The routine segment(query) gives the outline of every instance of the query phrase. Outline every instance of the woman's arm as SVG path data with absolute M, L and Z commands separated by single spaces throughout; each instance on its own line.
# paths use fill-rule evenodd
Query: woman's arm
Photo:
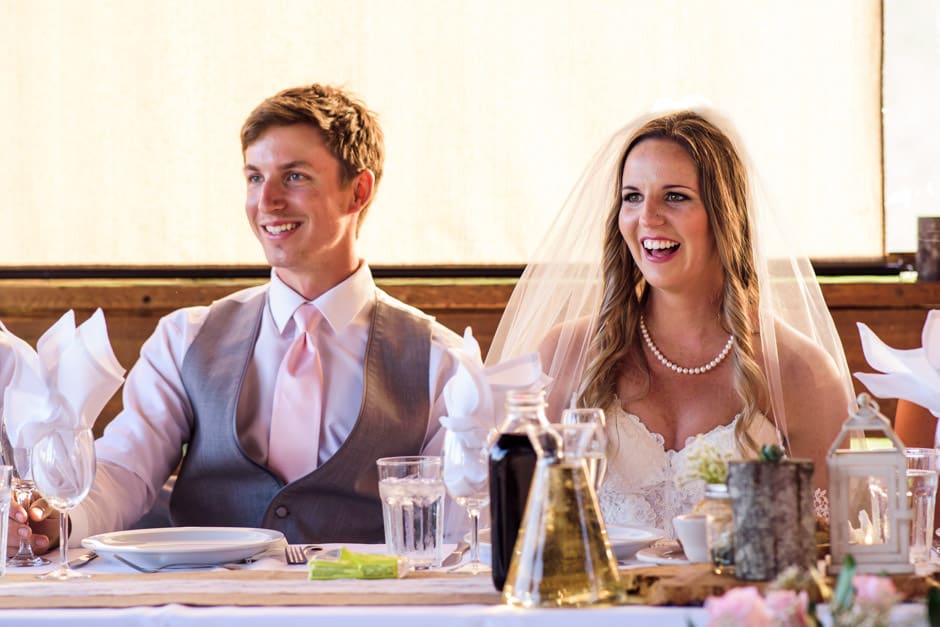
M 925 408 L 903 399 L 899 399 L 896 412 L 894 426 L 895 432 L 906 446 L 913 447 L 933 448 L 935 444 L 935 433 L 937 425 L 937 419 Z
M 840 377 L 839 372 L 828 353 L 807 338 L 788 329 L 778 327 L 777 337 L 781 362 L 781 370 L 786 426 L 792 456 L 811 459 L 814 463 L 814 483 L 817 488 L 828 489 L 827 454 L 848 416 L 849 394 L 849 383 Z

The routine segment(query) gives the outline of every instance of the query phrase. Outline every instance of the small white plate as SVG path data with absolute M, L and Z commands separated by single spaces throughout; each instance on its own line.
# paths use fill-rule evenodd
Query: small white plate
M 228 527 L 172 527 L 164 528 L 130 530 L 100 534 L 86 538 L 82 542 L 83 546 L 109 558 L 116 554 L 126 558 L 133 563 L 146 568 L 156 568 L 170 564 L 218 564 L 242 560 L 262 552 L 279 542 L 285 542 L 282 532 L 267 529 Z
M 664 536 L 664 532 L 659 529 L 644 527 L 636 527 L 609 525 L 607 531 L 611 547 L 617 559 L 629 559 L 639 550 L 652 544 Z M 481 553 L 481 561 L 490 562 L 490 529 L 480 529 L 479 538 Z M 465 538 L 469 541 L 469 535 Z
M 680 548 L 678 543 L 674 541 L 661 542 L 640 550 L 636 554 L 636 559 L 642 562 L 657 564 L 661 565 L 672 564 L 677 565 L 690 563 Z
M 607 530 L 609 541 L 617 559 L 621 560 L 630 558 L 640 550 L 651 545 L 664 536 L 664 532 L 658 528 L 608 525 Z

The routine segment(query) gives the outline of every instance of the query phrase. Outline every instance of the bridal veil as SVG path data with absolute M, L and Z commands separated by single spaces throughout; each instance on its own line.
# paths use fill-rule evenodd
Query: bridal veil
M 656 111 L 637 118 L 613 134 L 590 161 L 535 251 L 511 296 L 486 358 L 488 366 L 537 349 L 550 330 L 563 323 L 586 318 L 588 333 L 575 331 L 581 325 L 565 324 L 553 355 L 543 355 L 543 370 L 561 389 L 551 390 L 551 397 L 569 399 L 578 394 L 587 360 L 588 345 L 597 320 L 603 289 L 602 262 L 605 220 L 612 209 L 626 145 L 644 123 L 669 111 Z M 846 398 L 854 396 L 843 348 L 809 259 L 795 251 L 776 223 L 774 210 L 744 146 L 730 122 L 712 107 L 687 107 L 720 129 L 731 141 L 747 171 L 750 229 L 759 296 L 758 315 L 764 368 L 774 421 L 781 435 L 787 436 L 787 416 L 778 353 L 778 331 L 784 324 L 819 346 L 830 358 L 846 388 Z M 549 407 L 550 416 L 557 418 L 561 407 Z

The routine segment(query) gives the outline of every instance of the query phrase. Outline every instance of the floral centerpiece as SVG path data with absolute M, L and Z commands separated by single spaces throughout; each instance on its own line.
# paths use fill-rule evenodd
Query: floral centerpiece
M 775 580 L 763 597 L 754 586 L 733 588 L 720 597 L 710 597 L 705 604 L 710 627 L 727 627 L 743 625 L 763 627 L 807 627 L 820 625 L 813 598 L 821 593 L 829 602 L 834 627 L 887 627 L 890 623 L 891 609 L 900 599 L 891 579 L 885 576 L 856 574 L 853 559 L 848 555 L 840 573 L 834 593 L 830 592 L 819 573 L 795 568 L 788 569 Z M 932 619 L 935 612 L 931 607 L 930 612 Z M 815 590 L 808 590 L 813 586 L 817 586 Z
M 681 487 L 693 481 L 700 480 L 709 485 L 724 484 L 727 479 L 728 463 L 732 457 L 731 451 L 722 451 L 706 440 L 703 436 L 698 435 L 689 447 L 686 470 L 675 478 L 676 485 Z

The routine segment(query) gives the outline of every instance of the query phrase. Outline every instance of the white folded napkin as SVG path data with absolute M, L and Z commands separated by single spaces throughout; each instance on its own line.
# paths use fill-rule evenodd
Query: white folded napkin
M 109 341 L 103 312 L 99 309 L 84 323 L 76 329 L 74 312 L 70 310 L 41 336 L 35 352 L 27 343 L 10 332 L 0 322 L 0 342 L 7 346 L 9 356 L 15 363 L 12 379 L 4 392 L 3 416 L 9 438 L 13 446 L 31 448 L 46 435 L 59 429 L 91 428 L 107 402 L 122 384 L 125 370 L 116 359 Z
M 510 389 L 523 389 L 544 385 L 546 380 L 542 373 L 538 353 L 530 353 L 484 369 L 480 346 L 473 336 L 471 328 L 467 327 L 464 335 L 463 349 L 448 351 L 459 363 L 456 374 L 444 385 L 443 396 L 448 415 L 440 417 L 441 424 L 451 432 L 450 437 L 456 438 L 464 450 L 462 463 L 458 465 L 445 464 L 444 481 L 453 496 L 469 496 L 478 491 L 479 484 L 486 481 L 489 465 L 473 452 L 484 445 L 497 426 L 499 418 L 503 413 L 503 396 Z
M 884 374 L 868 373 L 855 373 L 855 377 L 863 383 L 874 396 L 885 398 L 901 398 L 925 407 L 935 416 L 940 417 L 940 310 L 933 310 L 928 313 L 922 332 L 922 348 L 903 350 L 889 347 L 865 324 L 857 322 L 864 354 L 869 365 Z

